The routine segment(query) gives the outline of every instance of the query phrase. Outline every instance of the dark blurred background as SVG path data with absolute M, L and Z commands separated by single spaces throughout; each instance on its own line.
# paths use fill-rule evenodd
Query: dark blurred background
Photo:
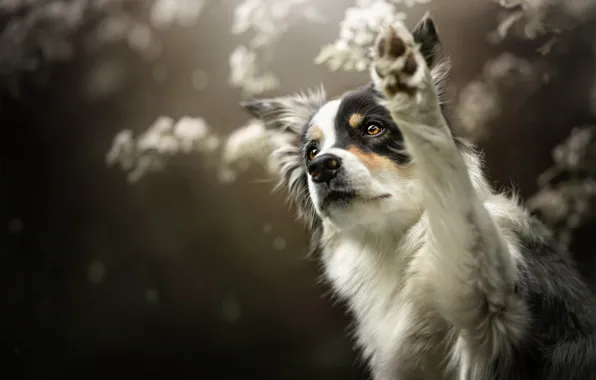
M 30 71 L 2 73 L 2 95 L 0 99 L 2 223 L 3 239 L 0 254 L 0 320 L 5 379 L 35 379 L 160 377 L 178 379 L 365 379 L 367 374 L 348 338 L 350 320 L 328 294 L 330 288 L 321 280 L 316 257 L 306 257 L 307 231 L 293 219 L 293 210 L 284 203 L 284 194 L 271 193 L 272 184 L 261 181 L 263 170 L 251 169 L 229 185 L 220 183 L 214 169 L 203 165 L 200 153 L 173 157 L 165 168 L 131 185 L 122 170 L 106 166 L 106 155 L 116 134 L 125 127 L 141 133 L 162 114 L 177 118 L 187 115 L 204 117 L 223 136 L 247 122 L 247 117 L 237 105 L 244 95 L 228 85 L 228 57 L 241 38 L 230 33 L 233 11 L 240 1 L 209 1 L 193 26 L 175 26 L 155 32 L 163 48 L 158 58 L 146 59 L 118 41 L 91 50 L 83 47 L 84 31 L 97 20 L 92 18 L 72 37 L 74 53 L 67 60 L 42 62 Z M 437 1 L 407 10 L 410 25 L 431 8 L 454 66 L 449 94 L 455 106 L 460 89 L 482 75 L 486 62 L 507 50 L 525 58 L 547 60 L 553 68 L 552 80 L 533 93 L 503 105 L 503 111 L 491 122 L 479 143 L 486 153 L 488 173 L 498 186 L 516 186 L 525 198 L 538 191 L 537 176 L 553 164 L 552 151 L 576 126 L 593 124 L 591 91 L 594 83 L 593 26 L 588 22 L 563 36 L 557 53 L 545 59 L 536 51 L 537 43 L 515 38 L 496 45 L 487 42 L 487 35 L 497 27 L 499 6 L 489 1 Z M 351 2 L 335 0 L 319 5 L 326 17 L 325 22 L 292 26 L 279 44 L 270 67 L 281 79 L 281 87 L 265 96 L 292 92 L 323 83 L 332 96 L 368 81 L 366 73 L 333 72 L 312 62 L 322 45 L 337 39 L 339 23 Z M 586 222 L 575 233 L 571 249 L 587 279 L 596 284 L 593 235 L 594 223 Z M 89 96 L 85 89 L 94 69 L 116 63 L 119 85 L 104 96 Z M 139 2 L 121 11 L 143 18 L 147 9 Z M 2 26 L 6 32 L 14 15 L 5 11 Z M 193 79 L 198 69 L 205 77 L 198 89 Z

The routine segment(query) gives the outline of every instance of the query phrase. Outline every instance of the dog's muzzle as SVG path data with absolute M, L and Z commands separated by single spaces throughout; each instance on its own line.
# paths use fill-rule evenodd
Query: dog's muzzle
M 331 154 L 323 154 L 316 157 L 309 163 L 307 167 L 308 171 L 311 176 L 312 180 L 316 183 L 329 183 L 337 174 L 341 167 L 341 160 L 338 156 Z

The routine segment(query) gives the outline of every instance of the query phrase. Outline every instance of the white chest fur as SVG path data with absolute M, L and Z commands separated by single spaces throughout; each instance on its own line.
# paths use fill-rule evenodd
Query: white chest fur
M 394 239 L 383 241 L 376 236 L 362 234 L 345 235 L 334 244 L 329 244 L 324 251 L 325 272 L 340 297 L 346 300 L 357 322 L 357 340 L 363 347 L 365 356 L 379 355 L 381 351 L 394 352 L 399 346 L 405 333 L 410 329 L 413 319 L 412 306 L 403 298 L 402 289 L 409 257 L 399 254 L 399 242 Z
M 365 357 L 374 366 L 377 361 L 395 361 L 398 366 L 402 360 L 421 360 L 419 369 L 428 374 L 425 378 L 444 378 L 437 362 L 437 352 L 445 348 L 445 326 L 436 320 L 436 314 L 425 306 L 425 300 L 419 296 L 417 287 L 412 271 L 421 273 L 420 267 L 429 267 L 429 263 L 423 263 L 424 259 L 431 256 L 418 254 L 429 248 L 425 244 L 425 224 L 419 223 L 409 229 L 406 234 L 369 234 L 365 232 L 348 234 L 330 240 L 323 250 L 325 273 L 339 296 L 346 301 L 356 320 L 356 337 Z

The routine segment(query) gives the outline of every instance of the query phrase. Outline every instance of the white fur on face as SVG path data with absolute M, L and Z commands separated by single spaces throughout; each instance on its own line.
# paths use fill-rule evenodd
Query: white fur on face
M 341 101 L 339 100 L 334 100 L 325 104 L 312 118 L 310 128 L 313 129 L 317 128 L 320 132 L 318 143 L 319 143 L 319 154 L 329 153 L 330 148 L 336 143 L 335 120 Z M 318 215 L 322 217 L 321 206 L 320 208 L 321 201 L 316 190 L 317 185 L 313 182 L 311 177 L 308 174 L 307 177 L 309 192 L 313 205 Z
M 325 104 L 313 117 L 311 123 L 311 128 L 318 128 L 321 132 L 322 136 L 319 142 L 319 154 L 328 153 L 328 151 L 336 142 L 335 121 L 341 102 L 340 100 L 334 100 Z

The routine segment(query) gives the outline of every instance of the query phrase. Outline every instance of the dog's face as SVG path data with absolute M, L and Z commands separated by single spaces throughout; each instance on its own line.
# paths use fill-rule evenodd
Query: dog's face
M 325 101 L 321 95 L 300 98 L 304 100 L 318 98 L 318 103 L 300 118 L 294 111 L 276 111 L 272 114 L 262 113 L 261 117 L 275 130 L 294 135 L 287 143 L 273 152 L 271 158 L 279 169 L 283 185 L 288 186 L 303 215 L 310 218 L 315 217 L 328 221 L 341 228 L 384 221 L 382 215 L 399 215 L 399 211 L 409 214 L 417 211 L 417 201 L 416 182 L 413 175 L 414 166 L 405 150 L 403 136 L 386 108 L 380 104 L 380 96 L 370 84 L 345 94 L 337 99 Z M 279 106 L 289 98 L 252 102 L 246 106 L 255 113 L 262 112 L 263 107 Z M 293 118 L 304 121 L 298 126 L 292 123 Z
M 291 135 L 286 144 L 278 147 L 270 157 L 279 170 L 282 179 L 280 185 L 287 187 L 298 206 L 300 214 L 310 222 L 317 218 L 328 221 L 340 228 L 386 222 L 382 215 L 404 216 L 418 215 L 419 193 L 414 174 L 416 168 L 406 151 L 402 134 L 385 107 L 380 104 L 381 96 L 370 84 L 344 94 L 339 98 L 328 101 L 322 91 L 273 99 L 251 101 L 244 103 L 244 107 L 255 116 L 263 120 L 269 128 L 277 133 Z M 438 46 L 438 40 L 434 26 L 430 28 L 423 22 L 415 28 L 414 35 L 428 55 L 428 64 L 432 65 Z
M 413 166 L 404 148 L 403 138 L 398 127 L 393 121 L 389 113 L 378 101 L 379 95 L 375 93 L 372 86 L 368 85 L 322 105 L 304 126 L 300 141 L 301 159 L 310 198 L 315 211 L 322 219 L 328 219 L 338 226 L 361 224 L 369 224 L 379 219 L 380 215 L 401 210 L 409 212 L 416 207 L 412 192 L 414 185 L 412 174 Z

